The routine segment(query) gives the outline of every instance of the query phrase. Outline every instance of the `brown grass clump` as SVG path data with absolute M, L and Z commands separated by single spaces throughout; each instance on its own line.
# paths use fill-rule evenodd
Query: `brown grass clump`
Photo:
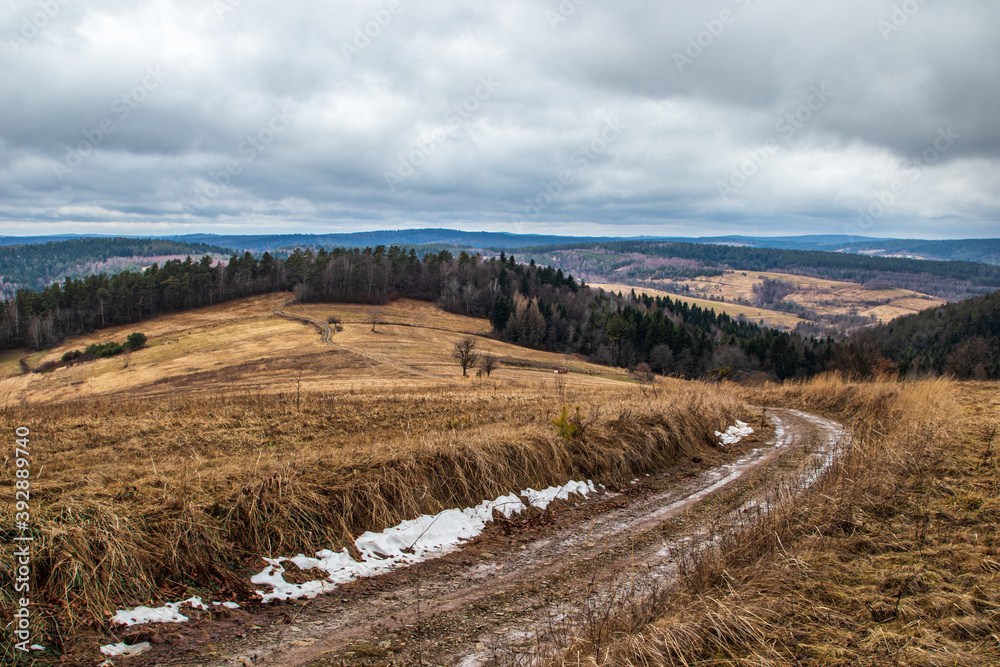
M 690 557 L 678 585 L 648 601 L 657 619 L 639 632 L 625 630 L 625 614 L 618 625 L 611 624 L 596 649 L 593 641 L 576 644 L 558 664 L 621 665 L 1000 665 L 1000 542 L 996 529 L 1000 515 L 996 428 L 1000 415 L 1000 389 L 995 385 L 956 384 L 944 381 L 850 384 L 829 376 L 805 383 L 734 390 L 735 394 L 758 404 L 798 407 L 840 418 L 853 430 L 853 443 L 844 461 L 810 492 L 779 507 L 750 530 L 725 537 L 720 548 Z
M 740 409 L 737 400 L 700 386 L 671 381 L 655 388 L 609 383 L 604 387 L 564 387 L 562 396 L 553 393 L 551 382 L 527 385 L 486 383 L 386 391 L 181 397 L 152 401 L 125 397 L 0 410 L 0 431 L 11 433 L 16 426 L 28 426 L 32 433 L 33 603 L 49 624 L 43 644 L 53 647 L 88 626 L 100 630 L 116 608 L 178 600 L 193 594 L 241 601 L 250 595 L 249 574 L 261 566 L 260 556 L 281 556 L 343 545 L 365 530 L 378 530 L 424 513 L 470 505 L 519 489 L 560 484 L 571 478 L 588 478 L 613 486 L 691 455 L 712 456 L 715 430 L 726 426 Z M 551 423 L 565 405 L 580 406 L 581 425 L 571 438 L 563 438 Z M 4 475 L 0 514 L 13 516 L 11 475 Z M 3 612 L 12 608 L 10 570 L 0 570 Z M 2 544 L 0 557 L 11 563 L 10 543 Z

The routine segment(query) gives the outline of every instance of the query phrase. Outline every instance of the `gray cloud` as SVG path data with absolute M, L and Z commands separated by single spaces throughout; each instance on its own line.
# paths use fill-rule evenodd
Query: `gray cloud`
M 834 4 L 751 0 L 664 3 L 628 0 L 611 6 L 590 1 L 374 0 L 363 2 L 120 1 L 34 0 L 0 4 L 0 233 L 219 231 L 356 229 L 429 226 L 620 234 L 841 233 L 937 237 L 995 236 L 1000 228 L 1000 86 L 1000 45 L 989 35 L 1000 14 L 994 2 L 846 1 Z M 610 140 L 601 136 L 609 121 L 623 128 Z

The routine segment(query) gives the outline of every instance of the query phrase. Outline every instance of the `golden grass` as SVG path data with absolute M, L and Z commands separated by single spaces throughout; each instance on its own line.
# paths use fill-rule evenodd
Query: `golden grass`
M 410 385 L 389 389 L 370 384 L 353 390 L 286 392 L 243 390 L 227 394 L 187 393 L 150 400 L 123 392 L 89 400 L 14 405 L 0 411 L 0 430 L 9 433 L 21 425 L 31 428 L 33 448 L 34 577 L 35 605 L 48 624 L 44 645 L 58 645 L 57 632 L 68 649 L 84 627 L 103 627 L 115 608 L 178 599 L 187 592 L 245 600 L 250 594 L 249 577 L 264 555 L 284 555 L 342 545 L 364 530 L 382 528 L 426 512 L 475 503 L 530 486 L 545 486 L 583 477 L 613 485 L 670 464 L 680 456 L 711 454 L 714 431 L 730 423 L 739 404 L 703 386 L 668 380 L 655 387 L 608 382 L 590 386 L 561 381 L 566 377 L 525 371 L 515 379 Z M 564 405 L 580 406 L 586 422 L 580 436 L 566 441 L 552 424 Z M 12 475 L 3 475 L 0 514 L 12 516 Z M 3 609 L 11 607 L 9 573 L 0 571 Z M 11 544 L 2 545 L 0 556 L 9 563 Z
M 633 288 L 638 295 L 645 294 L 652 296 L 663 296 L 692 305 L 696 305 L 704 309 L 712 309 L 717 313 L 725 313 L 733 317 L 746 316 L 751 322 L 758 323 L 763 320 L 766 325 L 784 329 L 793 329 L 798 324 L 803 321 L 796 315 L 784 312 L 731 303 L 729 295 L 726 302 L 716 301 L 671 293 L 647 287 L 635 287 L 628 285 L 613 283 L 587 283 L 592 287 L 628 295 Z
M 97 342 L 122 341 L 134 330 L 148 335 L 147 348 L 131 354 L 22 376 L 17 359 L 28 351 L 10 351 L 3 367 L 18 369 L 0 381 L 0 405 L 86 399 L 126 392 L 150 397 L 196 392 L 211 394 L 239 392 L 348 391 L 354 388 L 389 389 L 403 385 L 432 387 L 460 382 L 460 370 L 451 357 L 452 344 L 464 336 L 475 335 L 481 350 L 495 353 L 505 362 L 492 378 L 511 382 L 534 381 L 560 365 L 571 368 L 567 383 L 596 385 L 611 380 L 630 381 L 626 372 L 592 364 L 576 357 L 526 349 L 488 338 L 490 326 L 486 320 L 450 314 L 433 304 L 403 299 L 381 308 L 380 323 L 372 333 L 368 317 L 371 307 L 349 304 L 288 306 L 286 311 L 324 321 L 332 315 L 342 318 L 344 329 L 333 336 L 334 347 L 324 345 L 315 327 L 275 315 L 273 310 L 283 306 L 290 295 L 270 295 L 239 300 L 68 339 L 58 347 L 31 355 L 31 366 L 60 359 L 63 353 Z
M 752 287 L 765 277 L 793 284 L 796 290 L 788 299 L 822 315 L 842 315 L 854 312 L 859 315 L 870 316 L 886 321 L 945 303 L 942 299 L 906 289 L 866 290 L 859 284 L 777 272 L 727 271 L 722 276 L 702 277 L 680 282 L 689 286 L 693 294 L 701 293 L 705 295 L 722 296 L 729 302 L 741 297 L 751 303 L 754 297 Z
M 806 383 L 733 390 L 735 396 L 763 404 L 794 406 L 842 418 L 853 429 L 853 445 L 846 458 L 815 490 L 782 506 L 748 532 L 728 535 L 721 549 L 702 554 L 686 564 L 684 581 L 654 602 L 658 619 L 638 634 L 609 632 L 610 647 L 583 664 L 600 665 L 983 665 L 1000 665 L 1000 541 L 996 528 L 1000 519 L 1000 468 L 997 461 L 996 425 L 1000 419 L 1000 389 L 994 384 L 962 385 L 946 382 L 848 384 L 830 376 Z
M 13 349 L 0 352 L 0 378 L 4 378 L 18 375 L 22 373 L 20 364 L 20 360 L 28 351 L 20 349 Z

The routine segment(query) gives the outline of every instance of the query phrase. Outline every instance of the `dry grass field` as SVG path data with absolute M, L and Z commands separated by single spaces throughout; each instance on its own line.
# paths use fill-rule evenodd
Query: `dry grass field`
M 653 296 L 665 296 L 704 308 L 726 313 L 733 317 L 744 316 L 754 322 L 762 321 L 768 326 L 789 330 L 804 321 L 794 314 L 742 304 L 734 303 L 739 297 L 752 304 L 754 297 L 753 286 L 761 282 L 764 277 L 792 284 L 795 290 L 786 298 L 822 316 L 855 315 L 886 321 L 946 303 L 942 299 L 904 289 L 867 290 L 860 284 L 773 272 L 737 271 L 727 270 L 723 276 L 702 277 L 673 283 L 689 287 L 690 291 L 683 294 L 670 293 L 647 287 L 636 287 L 624 284 L 594 283 L 593 287 L 626 294 L 633 290 Z M 707 297 L 724 298 L 725 302 L 712 300 Z
M 854 430 L 854 443 L 845 460 L 823 482 L 804 495 L 794 496 L 746 529 L 721 528 L 717 546 L 684 562 L 680 581 L 649 599 L 623 601 L 617 611 L 606 613 L 600 628 L 581 628 L 577 639 L 554 664 L 619 665 L 780 665 L 851 666 L 914 665 L 991 667 L 1000 663 L 1000 457 L 1000 388 L 994 383 L 908 382 L 886 381 L 854 386 L 829 377 L 802 384 L 771 385 L 748 389 L 729 387 L 737 397 L 763 405 L 793 406 L 841 418 Z M 637 632 L 631 624 L 636 606 L 659 618 Z
M 211 397 L 198 392 L 153 400 L 118 394 L 95 399 L 12 407 L 0 412 L 0 429 L 11 433 L 16 426 L 30 427 L 36 478 L 32 480 L 34 596 L 41 644 L 87 655 L 99 643 L 114 609 L 174 601 L 195 594 L 243 603 L 253 597 L 248 575 L 259 567 L 260 558 L 343 546 L 366 529 L 378 530 L 423 513 L 468 506 L 529 486 L 540 488 L 583 477 L 616 485 L 701 450 L 712 451 L 713 432 L 730 424 L 740 408 L 733 400 L 677 381 L 656 389 L 605 380 L 603 386 L 555 385 L 547 375 L 532 382 L 444 384 L 385 390 L 375 387 L 324 392 L 248 393 Z M 581 406 L 581 435 L 567 442 L 552 423 L 564 405 Z M 5 474 L 0 511 L 13 516 L 12 474 Z M 11 580 L 0 581 L 3 608 L 11 607 Z M 9 563 L 13 545 L 6 542 L 0 550 Z
M 33 592 L 39 642 L 59 649 L 71 664 L 86 663 L 108 631 L 114 609 L 179 600 L 193 594 L 245 603 L 253 597 L 248 574 L 260 569 L 260 558 L 348 545 L 358 533 L 450 507 L 466 507 L 514 490 L 588 478 L 622 490 L 643 473 L 723 460 L 713 433 L 768 406 L 797 408 L 842 421 L 854 436 L 845 460 L 810 491 L 784 494 L 788 501 L 741 529 L 718 518 L 710 521 L 716 546 L 680 564 L 682 577 L 666 595 L 622 601 L 621 614 L 605 613 L 598 627 L 583 628 L 564 649 L 568 665 L 1000 665 L 1000 437 L 1000 388 L 995 384 L 960 384 L 946 381 L 849 383 L 828 375 L 808 382 L 746 386 L 661 379 L 652 385 L 636 383 L 623 372 L 491 340 L 487 322 L 446 313 L 431 304 L 402 300 L 380 309 L 373 333 L 370 307 L 338 304 L 290 305 L 281 295 L 248 299 L 82 337 L 28 359 L 35 366 L 66 351 L 144 331 L 148 348 L 118 357 L 45 373 L 21 374 L 23 351 L 0 358 L 0 432 L 29 427 L 32 445 Z M 450 352 L 455 341 L 469 335 L 506 362 L 489 378 L 463 377 Z M 7 456 L 0 486 L 0 515 L 13 516 L 13 461 Z M 577 435 L 566 438 L 553 422 L 565 407 L 581 409 Z M 289 318 L 338 319 L 342 327 L 326 345 L 317 327 Z M 1 568 L 0 601 L 5 616 L 12 605 L 10 572 Z M 12 543 L 3 542 L 0 558 L 12 563 Z M 637 605 L 653 623 L 634 624 Z M 553 366 L 569 366 L 569 375 L 552 374 Z
M 0 403 L 61 401 L 113 395 L 126 391 L 133 396 L 163 396 L 194 391 L 203 393 L 317 391 L 380 387 L 385 390 L 405 385 L 436 386 L 444 383 L 467 382 L 451 355 L 453 343 L 466 336 L 475 336 L 481 351 L 495 353 L 502 363 L 491 379 L 499 381 L 548 380 L 553 368 L 562 365 L 572 371 L 564 380 L 571 384 L 600 384 L 606 379 L 631 381 L 626 373 L 567 356 L 529 350 L 490 339 L 488 321 L 450 314 L 431 304 L 403 299 L 381 308 L 376 332 L 371 332 L 370 306 L 334 305 L 289 306 L 287 312 L 323 321 L 332 315 L 341 319 L 343 330 L 333 335 L 334 346 L 324 345 L 316 327 L 275 315 L 274 310 L 282 308 L 291 295 L 267 295 L 166 316 L 133 325 L 110 328 L 66 340 L 54 349 L 30 354 L 27 350 L 7 352 L 0 360 Z M 148 336 L 147 347 L 130 355 L 98 360 L 44 373 L 22 374 L 19 361 L 23 356 L 31 367 L 59 359 L 65 352 L 110 340 L 122 342 L 131 331 L 141 331 Z
M 796 325 L 803 321 L 796 315 L 789 313 L 733 303 L 729 302 L 727 296 L 727 302 L 716 301 L 671 293 L 647 287 L 635 287 L 628 285 L 613 283 L 590 283 L 591 287 L 598 288 L 617 293 L 628 294 L 634 289 L 637 295 L 646 294 L 653 297 L 657 296 L 666 297 L 692 305 L 696 305 L 706 310 L 711 309 L 718 313 L 726 313 L 735 318 L 742 315 L 752 322 L 757 323 L 762 322 L 768 326 L 787 330 L 794 329 Z
M 741 297 L 751 303 L 754 296 L 752 287 L 766 277 L 795 285 L 795 291 L 786 298 L 822 315 L 842 315 L 852 313 L 885 321 L 943 304 L 943 299 L 905 289 L 891 289 L 869 290 L 858 284 L 776 272 L 734 271 L 727 270 L 723 276 L 703 277 L 680 282 L 690 287 L 693 295 L 711 295 L 731 301 Z

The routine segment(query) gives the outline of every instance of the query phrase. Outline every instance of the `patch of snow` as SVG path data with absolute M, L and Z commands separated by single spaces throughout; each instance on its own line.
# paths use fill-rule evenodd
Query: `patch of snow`
M 128 610 L 118 610 L 111 619 L 114 623 L 129 626 L 147 623 L 179 623 L 189 621 L 188 617 L 180 613 L 179 609 L 184 605 L 197 610 L 206 610 L 210 609 L 202 601 L 200 597 L 192 597 L 179 602 L 168 603 L 162 607 L 154 608 L 142 606 Z M 233 602 L 213 602 L 212 606 L 223 606 L 229 609 L 237 609 L 239 605 Z
M 142 606 L 129 610 L 118 610 L 111 620 L 119 624 L 129 626 L 146 623 L 174 623 L 185 622 L 189 619 L 178 611 L 183 604 L 195 609 L 206 609 L 199 597 L 193 597 L 180 602 L 168 603 L 162 607 L 154 608 Z
M 576 493 L 585 496 L 596 490 L 592 482 L 576 482 L 572 481 L 560 487 L 552 487 L 539 491 L 534 490 L 530 488 L 522 492 L 522 495 L 527 498 L 530 504 L 544 510 L 553 500 L 562 499 L 567 499 L 571 493 Z
M 374 576 L 441 556 L 456 550 L 461 543 L 479 536 L 498 510 L 506 519 L 528 508 L 519 496 L 511 494 L 483 502 L 473 508 L 445 510 L 434 515 L 424 515 L 378 532 L 366 532 L 354 541 L 361 558 L 354 561 L 346 548 L 338 552 L 323 550 L 310 557 L 300 554 L 290 558 L 263 558 L 268 566 L 250 579 L 253 584 L 270 587 L 272 592 L 256 591 L 263 602 L 315 597 L 333 590 L 338 585 L 362 578 Z M 559 487 L 552 487 L 539 491 L 528 489 L 519 493 L 533 506 L 544 509 L 554 500 L 567 498 L 574 493 L 585 496 L 597 490 L 592 481 L 582 482 L 571 481 Z M 327 574 L 326 578 L 297 584 L 284 581 L 284 562 L 291 562 L 301 570 L 319 569 Z
M 720 445 L 730 445 L 738 443 L 741 439 L 754 433 L 754 430 L 745 423 L 737 419 L 735 426 L 731 426 L 724 432 L 716 431 L 715 435 L 720 438 Z
M 149 650 L 151 646 L 149 642 L 142 642 L 131 646 L 123 643 L 105 645 L 100 648 L 101 653 L 110 657 L 129 657 L 141 654 Z

